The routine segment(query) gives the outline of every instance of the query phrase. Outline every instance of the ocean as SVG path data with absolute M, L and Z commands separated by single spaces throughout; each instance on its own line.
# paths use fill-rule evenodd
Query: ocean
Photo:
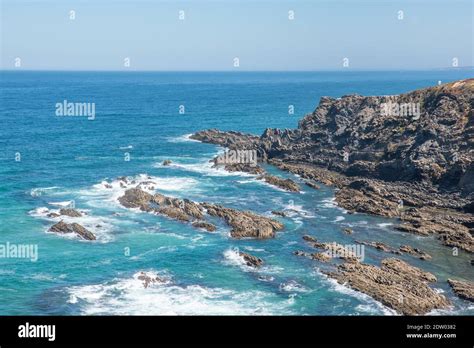
M 212 167 L 209 160 L 224 149 L 188 139 L 190 133 L 209 128 L 247 132 L 259 135 L 267 128 L 295 128 L 302 117 L 315 109 L 321 96 L 339 97 L 346 94 L 377 95 L 396 94 L 473 76 L 468 70 L 357 72 L 61 72 L 2 71 L 0 83 L 0 244 L 37 246 L 37 259 L 0 256 L 0 315 L 139 315 L 393 315 L 393 311 L 365 295 L 338 284 L 321 273 L 317 262 L 293 255 L 296 250 L 311 250 L 301 237 L 307 233 L 322 241 L 353 245 L 354 240 L 378 240 L 394 247 L 406 244 L 421 248 L 433 256 L 431 261 L 422 261 L 409 255 L 399 257 L 434 274 L 439 280 L 433 286 L 450 299 L 453 308 L 432 314 L 473 315 L 474 307 L 454 296 L 446 281 L 450 276 L 474 280 L 474 274 L 469 255 L 462 251 L 454 258 L 450 248 L 443 246 L 433 237 L 421 237 L 394 230 L 395 220 L 361 214 L 348 214 L 334 203 L 334 189 L 323 185 L 317 191 L 304 186 L 302 194 L 285 192 L 243 173 L 230 173 Z M 216 203 L 276 218 L 286 226 L 271 240 L 234 240 L 229 235 L 229 227 L 216 220 L 217 232 L 209 233 L 170 219 L 123 208 L 116 200 L 124 191 L 116 177 L 131 176 L 136 182 L 149 181 L 164 195 Z M 78 222 L 96 235 L 98 240 L 91 242 L 47 232 L 57 220 L 47 215 L 72 203 L 86 216 L 64 219 Z M 65 102 L 95 104 L 95 117 L 56 115 L 57 104 Z M 239 250 L 262 258 L 265 263 L 259 270 L 248 267 L 238 255 Z M 391 255 L 366 247 L 364 262 L 376 264 Z M 145 288 L 139 278 L 140 272 L 162 277 L 166 282 Z M 264 166 L 272 174 L 299 179 L 270 166 Z M 274 217 L 271 210 L 289 210 L 288 217 Z M 342 233 L 344 227 L 353 229 L 353 235 Z M 173 161 L 169 167 L 161 164 L 167 159 Z

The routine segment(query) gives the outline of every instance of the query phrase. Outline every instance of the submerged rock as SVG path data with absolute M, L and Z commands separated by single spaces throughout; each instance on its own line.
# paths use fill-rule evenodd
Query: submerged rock
M 74 223 L 68 224 L 62 221 L 59 222 L 50 227 L 49 231 L 51 232 L 60 233 L 75 233 L 85 240 L 96 240 L 96 238 L 94 234 L 82 226 L 76 223 Z
M 163 166 L 168 166 L 172 164 L 172 161 L 168 159 L 166 161 L 165 159 L 162 163 Z

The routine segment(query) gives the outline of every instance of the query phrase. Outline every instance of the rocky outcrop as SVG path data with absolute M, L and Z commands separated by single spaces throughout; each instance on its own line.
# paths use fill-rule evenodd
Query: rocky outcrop
M 314 248 L 327 250 L 323 253 L 311 254 L 312 258 L 321 261 L 328 261 L 333 258 L 353 262 L 358 262 L 364 255 L 359 255 L 353 246 L 345 246 L 332 241 L 332 243 L 320 242 L 315 238 L 308 235 L 301 237 L 307 242 Z
M 94 234 L 82 226 L 77 223 L 74 223 L 68 224 L 62 221 L 59 222 L 50 227 L 49 231 L 52 232 L 64 234 L 75 233 L 83 239 L 91 241 L 92 240 L 96 240 L 96 238 Z
M 63 208 L 59 210 L 59 215 L 63 215 L 71 217 L 82 217 L 82 214 L 78 211 L 76 209 L 68 208 Z
M 168 166 L 172 164 L 172 161 L 168 159 L 166 161 L 165 159 L 162 163 L 163 166 Z
M 448 279 L 448 282 L 451 287 L 455 293 L 455 294 L 461 298 L 469 301 L 474 302 L 474 283 L 466 281 L 462 281 L 458 280 Z
M 431 259 L 431 255 L 417 248 L 414 248 L 408 245 L 402 245 L 401 247 L 400 245 L 399 251 L 403 253 L 409 254 L 413 256 L 417 257 L 422 260 L 427 260 Z
M 318 252 L 320 253 L 314 253 L 310 254 L 311 258 L 318 261 L 323 262 L 329 262 L 332 258 L 328 253 L 322 252 Z
M 142 271 L 142 273 L 141 271 L 137 277 L 138 281 L 139 280 L 143 283 L 143 287 L 146 288 L 152 284 L 163 283 L 165 282 L 165 280 L 159 277 L 152 274 L 147 273 Z
M 216 129 L 211 129 L 209 130 L 204 130 L 196 133 L 190 136 L 191 139 L 198 140 L 206 143 L 210 143 L 222 146 L 232 150 L 258 150 L 260 141 L 260 138 L 257 136 L 246 134 L 239 132 L 232 132 L 234 131 L 226 132 L 220 131 Z
M 274 210 L 270 212 L 274 215 L 275 215 L 283 217 L 287 217 L 286 216 L 285 212 L 281 211 L 276 211 Z
M 243 172 L 255 175 L 261 175 L 265 173 L 265 170 L 261 167 L 262 166 L 245 163 L 219 164 L 217 160 L 218 156 L 213 160 L 214 164 L 215 162 L 214 167 L 223 167 L 226 171 L 231 172 Z
M 118 199 L 121 205 L 127 208 L 138 208 L 143 211 L 151 211 L 150 203 L 153 197 L 154 196 L 138 188 L 133 188 L 125 191 L 125 194 Z
M 283 224 L 276 220 L 260 216 L 248 211 L 241 211 L 234 209 L 224 207 L 219 205 L 207 203 L 201 203 L 201 206 L 206 209 L 207 214 L 224 219 L 227 224 L 232 227 L 231 234 L 232 238 L 243 238 L 247 237 L 261 239 L 273 238 L 276 231 L 283 229 Z
M 306 185 L 314 189 L 319 190 L 320 188 L 321 187 L 314 182 L 310 181 L 306 180 L 308 181 L 305 181 L 305 185 Z
M 139 188 L 132 188 L 125 191 L 124 195 L 119 198 L 119 202 L 125 207 L 130 208 L 137 208 L 143 211 L 154 213 L 166 216 L 172 219 L 184 222 L 192 222 L 193 227 L 206 229 L 208 231 L 215 231 L 216 227 L 214 225 L 203 220 L 206 212 L 208 215 L 222 218 L 228 225 L 232 227 L 231 236 L 235 238 L 242 238 L 246 237 L 262 239 L 274 237 L 275 231 L 283 229 L 283 224 L 275 220 L 268 218 L 246 211 L 242 211 L 208 203 L 196 203 L 186 199 L 171 198 L 158 193 L 153 195 L 144 191 Z
M 263 260 L 259 258 L 244 252 L 239 252 L 239 255 L 243 258 L 247 265 L 247 266 L 254 267 L 259 267 L 263 264 Z
M 299 185 L 292 180 L 290 179 L 284 179 L 271 175 L 267 174 L 258 178 L 258 179 L 263 180 L 268 183 L 272 185 L 276 186 L 284 190 L 292 192 L 297 192 L 301 191 Z
M 440 309 L 447 308 L 450 304 L 446 298 L 429 287 L 428 283 L 437 281 L 431 273 L 425 272 L 400 260 L 391 258 L 393 259 L 383 259 L 381 267 L 362 263 L 344 263 L 338 266 L 335 272 L 324 272 L 325 274 L 343 284 L 368 295 L 378 301 L 402 314 L 409 315 L 416 315 L 425 314 L 435 309 Z
M 353 232 L 354 231 L 350 228 L 344 228 L 343 231 L 345 234 L 351 235 Z
M 397 254 L 401 254 L 401 252 L 399 250 L 391 248 L 391 247 L 381 242 L 377 242 L 373 241 L 372 242 L 358 241 L 356 239 L 356 243 L 363 245 L 372 247 L 378 250 L 389 253 Z
M 193 228 L 194 227 L 203 229 L 209 232 L 213 232 L 216 230 L 216 226 L 210 223 L 203 221 L 198 221 L 193 223 L 192 224 Z

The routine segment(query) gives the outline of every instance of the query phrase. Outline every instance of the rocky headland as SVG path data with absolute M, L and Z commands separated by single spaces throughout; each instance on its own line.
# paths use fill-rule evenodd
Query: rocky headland
M 226 132 L 214 129 L 200 131 L 192 135 L 192 139 L 214 144 L 233 150 L 255 150 L 259 161 L 273 165 L 284 171 L 298 175 L 309 188 L 316 189 L 322 184 L 335 188 L 335 202 L 350 213 L 364 213 L 398 219 L 397 230 L 422 236 L 434 235 L 443 245 L 473 253 L 474 247 L 474 79 L 468 79 L 393 96 L 370 96 L 350 95 L 339 98 L 323 97 L 315 111 L 303 118 L 296 129 L 267 129 L 259 136 L 237 132 Z M 382 260 L 380 266 L 364 263 L 341 244 L 321 242 L 311 236 L 303 236 L 304 240 L 312 247 L 323 252 L 294 251 L 294 254 L 328 264 L 329 270 L 323 271 L 328 277 L 368 295 L 400 313 L 408 315 L 426 314 L 434 309 L 442 309 L 450 306 L 449 301 L 428 285 L 437 281 L 435 276 L 398 259 L 390 258 Z M 407 254 L 423 260 L 430 260 L 432 256 L 421 250 L 405 244 L 395 248 L 376 241 L 358 241 L 358 243 L 388 253 L 399 255 Z M 454 292 L 460 297 L 472 301 L 473 285 L 469 282 L 448 280 Z M 300 192 L 290 182 L 286 190 Z M 246 171 L 244 166 L 240 166 L 238 171 Z
M 468 79 L 393 96 L 370 96 L 350 95 L 339 98 L 323 97 L 314 112 L 305 116 L 300 122 L 297 129 L 266 129 L 260 137 L 238 132 L 225 132 L 214 129 L 197 132 L 190 138 L 236 150 L 256 150 L 260 161 L 272 164 L 283 170 L 296 174 L 305 179 L 309 186 L 317 189 L 317 183 L 336 187 L 336 203 L 349 211 L 371 214 L 398 219 L 400 231 L 423 235 L 434 234 L 443 244 L 474 253 L 474 79 Z M 404 107 L 417 104 L 418 112 L 410 114 Z M 386 112 L 387 105 L 398 106 L 398 112 Z

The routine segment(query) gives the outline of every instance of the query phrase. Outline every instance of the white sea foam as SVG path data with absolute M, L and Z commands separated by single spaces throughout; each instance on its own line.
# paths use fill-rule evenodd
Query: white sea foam
M 49 205 L 63 207 L 69 207 L 73 205 L 74 203 L 73 199 L 68 201 L 51 202 L 48 202 Z
M 114 281 L 96 285 L 75 286 L 66 289 L 69 296 L 68 303 L 78 306 L 82 315 L 101 315 L 105 314 L 118 315 L 247 315 L 290 314 L 285 303 L 276 304 L 268 301 L 268 297 L 273 295 L 260 291 L 252 290 L 241 292 L 219 288 L 212 288 L 196 284 L 184 286 L 178 285 L 170 281 L 166 283 L 150 283 L 146 289 L 143 282 L 138 278 L 141 272 L 137 272 L 133 277 L 124 279 L 115 279 Z M 156 272 L 147 272 L 147 274 L 153 276 Z
M 209 159 L 205 159 L 200 161 L 196 163 L 183 163 L 175 162 L 166 167 L 173 167 L 181 169 L 187 171 L 198 173 L 207 176 L 215 177 L 222 176 L 237 176 L 252 177 L 256 177 L 256 175 L 248 173 L 236 171 L 237 172 L 230 172 L 226 170 L 221 166 L 215 167 L 213 162 L 209 162 Z M 156 164 L 155 167 L 161 167 L 161 164 Z
M 345 217 L 341 216 L 337 216 L 334 221 L 335 222 L 337 222 L 345 220 Z
M 168 142 L 173 143 L 192 142 L 201 142 L 198 140 L 192 139 L 190 138 L 192 134 L 193 133 L 188 133 L 190 134 L 186 134 L 176 137 L 168 137 L 167 140 Z
M 317 205 L 320 207 L 327 208 L 336 208 L 337 206 L 336 202 L 335 201 L 335 197 L 331 197 L 333 198 L 328 198 L 321 200 L 321 204 Z
M 309 290 L 302 285 L 298 283 L 298 282 L 294 280 L 291 280 L 280 284 L 279 288 L 280 288 L 281 291 L 288 292 L 292 292 L 290 293 L 297 292 L 308 292 Z
M 109 182 L 110 181 L 103 181 L 98 184 L 93 185 L 92 188 L 79 191 L 80 197 L 86 199 L 91 206 L 99 207 L 110 206 L 111 202 L 114 205 L 118 205 L 118 198 L 122 196 L 125 192 L 128 189 L 137 187 L 147 192 L 152 194 L 156 192 L 156 190 L 168 192 L 179 192 L 188 191 L 194 188 L 199 184 L 197 180 L 189 177 L 157 177 L 144 174 L 140 174 L 122 180 L 118 178 Z
M 309 211 L 305 209 L 304 209 L 302 205 L 295 204 L 291 202 L 285 205 L 284 206 L 284 212 L 288 217 L 293 218 L 294 218 L 295 222 L 301 222 L 301 219 L 298 219 L 298 217 L 311 218 L 315 218 L 315 215 Z
M 44 194 L 57 189 L 60 187 L 54 186 L 50 187 L 44 187 L 34 188 L 30 190 L 30 195 L 33 197 L 38 197 Z
M 252 270 L 252 267 L 248 266 L 245 261 L 243 257 L 239 254 L 239 250 L 236 248 L 232 248 L 225 250 L 223 254 L 224 258 L 224 259 L 223 263 L 227 265 L 236 266 L 237 266 L 241 268 L 246 271 Z
M 56 216 L 47 216 L 51 214 L 59 214 L 60 209 L 50 209 L 46 207 L 39 207 L 30 211 L 29 214 L 34 217 L 55 222 L 63 221 L 66 223 L 78 223 L 94 234 L 98 240 L 95 241 L 102 243 L 113 241 L 113 233 L 115 220 L 107 217 L 99 217 L 91 215 L 84 210 L 78 210 L 82 213 L 82 217 L 72 217 L 64 215 Z M 76 233 L 59 233 L 49 232 L 49 226 L 45 231 L 46 233 L 50 233 L 66 239 L 76 239 L 83 240 Z
M 265 252 L 265 249 L 261 248 L 256 248 L 249 246 L 245 246 L 244 249 L 249 251 L 260 252 Z

